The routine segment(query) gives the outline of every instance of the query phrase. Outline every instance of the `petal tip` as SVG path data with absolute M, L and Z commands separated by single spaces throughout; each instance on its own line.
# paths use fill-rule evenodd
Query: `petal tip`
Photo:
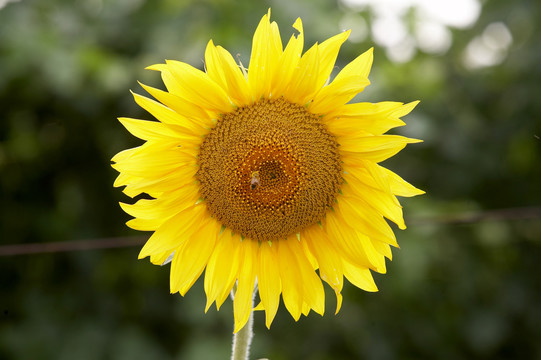
M 145 67 L 145 70 L 161 71 L 165 68 L 165 64 L 155 64 Z
M 298 17 L 295 21 L 292 27 L 298 31 L 300 32 L 298 33 L 303 33 L 303 28 L 302 21 L 300 17 Z

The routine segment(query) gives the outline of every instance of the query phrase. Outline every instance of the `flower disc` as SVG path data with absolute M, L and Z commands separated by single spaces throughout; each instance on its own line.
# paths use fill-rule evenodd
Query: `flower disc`
M 285 238 L 323 219 L 327 210 L 332 206 L 342 182 L 340 161 L 337 142 L 315 115 L 310 113 L 303 107 L 280 98 L 276 100 L 265 99 L 222 116 L 200 146 L 198 179 L 200 183 L 200 192 L 211 214 L 226 227 L 248 238 L 260 241 L 271 241 Z

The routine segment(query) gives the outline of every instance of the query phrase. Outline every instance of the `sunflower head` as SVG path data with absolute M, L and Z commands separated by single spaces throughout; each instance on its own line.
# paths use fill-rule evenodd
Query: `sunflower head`
M 404 124 L 400 118 L 411 111 L 418 102 L 349 103 L 369 83 L 368 76 L 372 63 L 372 49 L 357 57 L 328 82 L 340 47 L 350 33 L 343 32 L 303 52 L 304 38 L 301 20 L 297 19 L 293 26 L 298 32 L 283 47 L 276 22 L 270 23 L 270 12 L 263 17 L 256 30 L 248 70 L 238 65 L 228 51 L 210 41 L 205 52 L 205 72 L 182 62 L 172 61 L 148 67 L 161 73 L 167 91 L 141 85 L 156 101 L 134 93 L 135 101 L 158 120 L 154 122 L 120 117 L 121 123 L 134 135 L 145 141 L 141 146 L 120 152 L 112 159 L 114 168 L 120 172 L 114 186 L 124 186 L 124 192 L 131 197 L 144 193 L 152 198 L 120 206 L 134 218 L 127 223 L 131 228 L 154 232 L 141 251 L 139 258 L 149 257 L 154 264 L 171 263 L 171 292 L 184 295 L 204 271 L 204 287 L 207 297 L 206 311 L 214 301 L 219 309 L 236 284 L 234 302 L 235 332 L 244 326 L 250 314 L 253 289 L 257 283 L 260 302 L 256 309 L 265 310 L 267 327 L 271 324 L 278 308 L 280 297 L 295 320 L 312 310 L 320 314 L 324 312 L 323 279 L 335 292 L 339 311 L 344 277 L 366 291 L 377 291 L 370 271 L 385 273 L 385 258 L 392 258 L 390 247 L 398 245 L 386 218 L 405 229 L 402 210 L 396 196 L 412 196 L 424 193 L 378 164 L 417 140 L 395 135 L 383 135 L 390 129 Z

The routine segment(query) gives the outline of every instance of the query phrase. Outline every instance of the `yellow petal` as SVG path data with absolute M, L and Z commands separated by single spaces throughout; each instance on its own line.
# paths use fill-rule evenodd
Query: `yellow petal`
M 372 65 L 373 59 L 373 47 L 359 56 L 354 60 L 345 66 L 339 73 L 336 77 L 334 81 L 353 76 L 360 76 L 367 79 Z
M 252 308 L 252 303 L 255 281 L 255 269 L 254 262 L 256 259 L 258 250 L 256 241 L 242 241 L 240 260 L 240 266 L 238 276 L 237 291 L 235 292 L 233 308 L 235 321 L 234 332 L 237 332 L 244 327 L 249 318 Z
M 344 220 L 348 224 L 357 231 L 373 239 L 387 243 L 396 247 L 398 247 L 394 233 L 381 214 L 377 212 L 364 201 L 360 201 L 357 199 L 351 200 L 345 197 L 341 196 L 335 209 L 336 211 Z
M 216 246 L 208 262 L 205 273 L 204 288 L 207 295 L 207 301 L 205 313 L 215 300 L 218 310 L 231 291 L 237 276 L 239 265 L 240 237 L 232 236 L 229 231 L 224 231 L 222 235 L 218 238 Z
M 128 159 L 135 154 L 146 150 L 145 149 L 151 144 L 148 142 L 140 146 L 128 149 L 123 150 L 116 154 L 115 154 L 111 160 L 113 162 L 124 161 L 122 160 Z
M 372 241 L 372 243 L 374 247 L 378 252 L 386 257 L 390 260 L 392 260 L 392 252 L 389 245 L 383 242 L 379 241 Z
M 404 105 L 392 112 L 391 116 L 397 118 L 399 118 L 408 114 L 418 105 L 420 101 L 417 100 Z
M 383 168 L 379 165 L 370 161 L 363 161 L 364 166 L 360 167 L 356 167 L 348 168 L 348 172 L 357 180 L 368 186 L 382 191 L 388 193 L 396 204 L 399 205 L 398 200 L 392 194 L 390 183 L 388 176 L 382 171 L 379 170 Z
M 345 136 L 352 136 L 359 137 L 364 135 L 362 134 L 380 135 L 393 128 L 405 125 L 404 121 L 398 120 L 391 120 L 377 117 L 377 116 L 362 118 L 353 118 L 343 117 L 330 119 L 326 116 L 322 119 L 329 131 L 331 133 L 338 137 Z
M 176 251 L 171 265 L 170 280 L 171 293 L 179 292 L 183 297 L 202 273 L 215 246 L 216 240 L 220 230 L 221 225 L 212 219 L 203 222 L 187 241 Z
M 260 301 L 259 304 L 253 308 L 253 311 L 263 311 L 266 309 L 263 306 L 263 305 Z
M 314 225 L 305 229 L 303 232 L 303 238 L 316 258 L 319 265 L 319 270 L 321 278 L 329 284 L 333 289 L 341 291 L 343 277 L 341 260 L 334 247 L 327 237 L 327 234 L 318 225 Z
M 258 275 L 258 284 L 261 301 L 266 311 L 266 326 L 269 328 L 277 312 L 280 298 L 281 288 L 281 281 L 279 275 L 278 277 L 279 271 L 276 252 L 276 246 L 270 246 L 267 242 L 262 242 L 259 248 L 259 261 L 257 273 Z
M 198 229 L 203 220 L 208 215 L 204 206 L 191 206 L 166 220 L 153 234 L 143 247 L 139 254 L 139 259 L 155 254 L 159 254 L 180 247 L 187 239 L 191 238 Z
M 391 121 L 375 117 L 362 119 L 346 118 L 347 117 L 337 118 L 327 121 L 327 117 L 323 117 L 323 122 L 327 125 L 329 132 L 337 136 L 353 136 L 357 137 L 364 136 L 363 134 L 380 135 L 395 127 L 402 126 L 406 124 L 401 120 Z
M 374 292 L 378 291 L 377 287 L 374 281 L 371 273 L 369 269 L 353 265 L 344 259 L 343 265 L 345 278 L 354 285 L 366 291 L 370 292 Z
M 135 218 L 126 222 L 126 225 L 131 228 L 135 230 L 144 231 L 153 231 L 159 228 L 165 221 L 169 219 L 169 217 L 161 219 L 152 218 L 152 219 Z
M 186 101 L 189 97 L 190 94 L 185 91 L 180 85 L 176 79 L 172 74 L 167 64 L 156 64 L 146 67 L 146 69 L 161 72 L 162 81 L 163 81 L 167 89 L 168 93 L 174 95 L 183 99 Z
M 354 163 L 360 160 L 370 160 L 377 163 L 387 159 L 393 156 L 404 148 L 407 144 L 420 142 L 422 140 L 412 139 L 396 135 L 380 135 L 376 136 L 368 136 L 353 138 L 342 136 L 338 139 L 340 145 L 340 149 L 343 155 L 343 161 L 346 163 Z
M 123 173 L 119 173 L 113 184 L 114 187 L 117 187 L 124 186 L 128 184 L 133 181 L 138 181 L 142 178 Z
M 310 312 L 311 308 L 305 301 L 302 306 L 302 313 L 304 316 L 308 316 L 309 312 Z
M 392 192 L 389 180 L 387 174 L 379 170 L 381 167 L 373 162 L 369 161 L 362 161 L 363 166 L 353 167 L 347 168 L 346 174 L 344 176 L 344 180 L 356 191 L 363 191 L 368 186 L 370 193 L 377 193 L 377 196 L 384 196 L 390 204 L 394 204 L 398 207 L 401 207 L 399 202 Z M 370 195 L 364 198 L 370 198 Z M 351 179 L 351 185 L 349 182 Z
M 179 144 L 180 143 L 178 139 L 167 139 L 165 138 L 159 141 L 147 141 L 141 146 L 122 151 L 114 156 L 111 161 L 118 163 L 116 164 L 132 161 L 133 159 L 140 158 L 159 157 L 161 153 L 166 152 L 174 153 L 177 157 L 182 157 L 180 162 L 184 163 L 192 161 L 198 153 L 198 149 L 192 146 Z
M 321 279 L 328 283 L 334 289 L 337 299 L 337 305 L 336 314 L 339 311 L 342 300 L 341 292 L 343 285 L 343 276 L 342 261 L 331 241 L 327 238 L 327 234 L 317 224 L 304 230 L 303 236 L 310 249 L 317 259 L 319 266 L 319 271 Z
M 337 75 L 333 82 L 321 89 L 314 99 L 313 103 L 309 107 L 312 112 L 316 114 L 324 114 L 331 113 L 352 99 L 356 95 L 362 91 L 369 85 L 368 76 L 372 62 L 372 51 L 369 50 L 347 65 Z M 339 38 L 345 41 L 346 35 Z M 326 43 L 320 44 L 320 52 L 323 45 Z M 333 65 L 336 57 L 334 56 Z M 339 45 L 336 49 L 338 52 Z
M 377 259 L 370 258 L 366 253 L 363 247 L 359 234 L 347 224 L 344 216 L 335 212 L 329 212 L 327 215 L 324 227 L 329 239 L 340 253 L 341 256 L 347 259 L 351 262 L 362 266 L 376 270 L 380 264 L 375 263 Z
M 303 287 L 303 301 L 307 303 L 316 313 L 323 315 L 324 311 L 324 299 L 325 299 L 323 286 L 320 279 L 314 271 L 312 266 L 306 257 L 300 243 L 297 239 L 292 237 L 283 242 L 283 245 L 285 245 L 296 259 L 299 266 L 299 270 L 302 278 L 301 286 Z
M 409 113 L 418 103 L 418 101 L 407 104 L 403 104 L 399 102 L 390 102 L 368 103 L 364 102 L 347 104 L 336 108 L 335 110 L 329 112 L 324 119 L 330 131 L 338 135 L 347 135 L 354 136 L 361 131 L 367 132 L 376 135 L 380 135 L 392 128 L 405 125 L 405 123 L 399 118 Z
M 319 53 L 320 57 L 319 61 L 318 78 L 316 82 L 317 86 L 320 87 L 324 85 L 327 80 L 328 80 L 335 65 L 336 59 L 341 46 L 347 39 L 352 31 L 347 30 L 328 39 L 319 45 Z
M 155 156 L 160 153 L 164 151 L 173 151 L 179 148 L 179 141 L 175 139 L 164 139 L 161 141 L 146 141 L 143 145 L 133 148 L 124 150 L 116 154 L 110 161 L 117 163 L 128 161 L 134 157 L 145 156 Z
M 282 295 L 285 306 L 295 320 L 296 321 L 299 319 L 302 311 L 303 297 L 303 289 L 301 272 L 296 258 L 289 248 L 284 245 L 287 241 L 275 241 L 272 246 L 276 246 L 278 254 L 279 270 L 282 283 Z
M 291 80 L 288 87 L 284 92 L 284 98 L 294 103 L 305 105 L 311 100 L 316 92 L 321 88 L 317 87 L 319 63 L 318 45 L 316 44 L 309 49 L 301 58 L 295 71 L 292 76 Z
M 184 116 L 162 104 L 158 102 L 141 95 L 134 93 L 132 93 L 137 104 L 146 110 L 161 122 L 172 125 L 176 125 L 188 129 L 197 130 L 197 127 L 201 127 L 195 122 L 190 120 Z
M 193 141 L 197 136 L 190 132 L 177 132 L 163 123 L 154 121 L 148 121 L 126 118 L 117 118 L 129 132 L 135 136 L 143 140 L 155 140 L 159 141 L 165 139 L 179 139 L 187 138 Z
M 162 253 L 151 255 L 150 258 L 151 263 L 157 265 L 163 265 L 166 260 L 170 257 L 173 252 L 169 250 Z
M 384 255 L 377 251 L 376 247 L 374 246 L 374 242 L 370 238 L 363 234 L 357 231 L 358 238 L 361 244 L 366 255 L 371 261 L 375 266 L 377 272 L 384 274 L 386 273 L 386 266 L 385 259 Z
M 272 79 L 280 57 L 282 53 L 282 48 L 280 36 L 276 23 L 271 24 L 269 19 L 270 15 L 270 12 L 262 18 L 254 34 L 248 73 L 248 81 L 251 91 L 253 99 L 256 101 L 263 97 L 269 97 L 271 84 Z
M 232 248 L 234 253 L 235 250 L 239 254 L 237 263 L 230 263 L 234 271 L 234 280 L 230 287 L 228 284 L 218 295 L 216 301 L 217 308 L 219 308 L 230 295 L 231 293 L 231 289 L 233 285 L 237 279 L 240 273 L 241 269 L 241 262 L 243 261 L 241 256 L 243 247 L 243 242 L 239 234 L 230 234 Z
M 270 22 L 267 13 L 260 21 L 253 36 L 251 56 L 250 59 L 248 73 L 248 81 L 254 101 L 257 101 L 264 95 L 265 91 L 267 76 L 269 68 L 268 49 L 269 45 Z
M 304 255 L 310 263 L 313 270 L 317 270 L 319 267 L 318 261 L 317 260 L 301 233 L 297 233 L 297 240 L 300 242 Z
M 397 224 L 401 230 L 406 228 L 403 218 L 402 208 L 391 194 L 365 185 L 350 174 L 344 174 L 344 178 L 348 184 L 344 184 L 341 189 L 344 195 L 343 201 L 353 206 L 355 202 L 352 198 L 365 202 L 372 208 Z
M 388 176 L 388 180 L 390 184 L 391 191 L 396 195 L 406 197 L 410 197 L 426 193 L 422 190 L 418 189 L 404 180 L 397 174 L 383 167 L 379 166 L 377 167 Z
M 206 71 L 210 78 L 223 88 L 228 94 L 235 105 L 239 107 L 250 104 L 252 101 L 247 81 L 240 69 L 229 52 L 220 46 L 216 47 L 211 40 L 208 44 L 205 54 Z
M 191 192 L 196 196 L 198 196 L 198 188 L 192 174 L 179 171 L 174 171 L 160 178 L 149 179 L 143 178 L 130 178 L 130 182 L 126 186 L 123 192 L 132 197 L 136 196 L 142 193 L 152 194 L 155 193 L 166 194 L 174 192 L 177 190 L 182 188 L 187 190 L 191 186 Z
M 197 104 L 204 108 L 221 113 L 227 113 L 234 110 L 233 106 L 226 93 L 220 86 L 210 79 L 206 73 L 187 64 L 179 61 L 167 60 L 167 71 L 162 71 L 162 75 L 168 71 L 171 75 L 177 86 L 175 91 L 180 91 L 176 95 L 187 100 L 192 103 Z
M 199 196 L 195 185 L 190 185 L 176 190 L 176 191 L 168 194 L 157 199 L 140 199 L 134 204 L 128 204 L 120 203 L 123 210 L 130 215 L 137 218 L 148 219 L 160 219 L 164 220 L 178 213 L 188 207 L 194 205 Z
M 342 305 L 343 299 L 343 297 L 341 293 L 335 291 L 336 296 L 337 300 L 337 304 L 336 308 L 335 315 L 340 311 Z
M 339 110 L 340 114 L 339 117 L 356 118 L 360 118 L 360 119 L 376 117 L 382 119 L 391 118 L 389 117 L 399 118 L 391 115 L 394 113 L 404 105 L 404 104 L 400 102 L 384 101 L 376 103 L 363 102 L 353 103 L 342 106 Z
M 179 198 L 172 196 L 167 196 L 153 200 L 144 200 L 149 202 L 148 207 L 141 199 L 134 205 L 119 203 L 124 211 L 133 216 L 133 214 L 141 214 L 126 223 L 132 229 L 143 231 L 153 231 L 159 228 L 167 220 L 176 214 L 186 209 L 195 205 L 198 198 L 197 193 L 193 194 L 190 194 L 183 198 Z M 155 205 L 151 202 L 162 200 L 164 200 Z
M 168 92 L 139 83 L 146 91 L 160 102 L 183 117 L 184 121 L 180 125 L 189 129 L 196 133 L 200 133 L 202 128 L 208 128 L 212 126 L 212 121 L 208 113 L 199 106 L 191 102 L 172 93 Z
M 272 75 L 274 75 L 279 60 L 283 52 L 283 46 L 279 30 L 278 24 L 273 21 L 270 27 L 271 32 L 270 33 L 270 55 L 269 57 L 271 61 L 270 64 L 271 68 L 270 70 Z
M 363 167 L 352 167 L 348 168 L 348 172 L 364 183 L 368 185 L 396 195 L 408 197 L 424 194 L 425 192 L 416 188 L 404 180 L 399 176 L 393 172 L 381 166 L 370 161 L 362 161 Z M 395 198 L 395 201 L 398 205 L 398 201 Z
M 227 82 L 221 62 L 217 53 L 217 49 L 212 40 L 209 40 L 205 52 L 205 70 L 210 79 L 220 86 L 223 90 L 227 91 L 229 87 Z
M 176 148 L 159 151 L 147 151 L 134 154 L 126 159 L 120 160 L 112 158 L 117 163 L 110 165 L 119 172 L 124 172 L 130 175 L 150 179 L 154 179 L 161 178 L 174 171 L 183 174 L 187 177 L 193 177 L 197 171 L 197 168 L 193 156 L 177 146 Z
M 280 36 L 280 30 L 277 23 L 273 21 L 270 26 L 269 59 L 269 73 L 271 77 L 276 76 L 276 69 L 279 63 L 279 60 L 282 56 L 284 48 L 282 44 L 282 39 Z M 266 89 L 267 95 L 270 88 L 271 81 L 269 77 Z
M 299 31 L 299 36 L 292 35 L 281 56 L 276 71 L 276 75 L 272 77 L 271 94 L 272 97 L 277 98 L 283 95 L 290 82 L 292 77 L 297 70 L 297 66 L 302 54 L 304 40 L 304 36 L 301 18 L 297 18 L 296 22 L 294 23 L 293 27 Z
M 365 88 L 369 83 L 368 79 L 362 76 L 350 76 L 345 78 L 336 79 L 330 84 L 324 87 L 319 91 L 310 105 L 309 108 L 312 113 L 319 114 L 325 114 L 346 103 Z

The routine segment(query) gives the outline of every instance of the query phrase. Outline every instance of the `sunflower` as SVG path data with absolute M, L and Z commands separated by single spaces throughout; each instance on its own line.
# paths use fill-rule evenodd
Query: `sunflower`
M 332 81 L 328 82 L 340 47 L 349 36 L 348 30 L 310 48 L 303 54 L 304 35 L 301 20 L 297 19 L 293 26 L 297 31 L 283 48 L 277 24 L 270 21 L 270 11 L 261 20 L 255 32 L 248 70 L 238 65 L 228 51 L 210 41 L 205 50 L 205 72 L 179 61 L 169 61 L 148 68 L 160 72 L 167 91 L 141 85 L 155 100 L 133 93 L 135 101 L 159 121 L 119 118 L 120 122 L 135 136 L 145 141 L 141 146 L 123 151 L 113 157 L 113 167 L 120 173 L 114 185 L 125 186 L 123 191 L 129 196 L 148 195 L 133 204 L 120 204 L 126 213 L 135 217 L 126 224 L 134 229 L 154 232 L 139 253 L 139 259 L 149 256 L 152 263 L 160 265 L 171 262 L 170 291 L 184 295 L 204 272 L 204 288 L 207 298 L 206 311 L 215 302 L 218 310 L 234 287 L 235 333 L 245 325 L 252 310 L 252 293 L 257 285 L 260 303 L 254 310 L 265 310 L 267 328 L 277 313 L 281 295 L 285 306 L 295 320 L 311 311 L 324 314 L 324 280 L 334 291 L 337 299 L 336 313 L 341 308 L 344 278 L 365 291 L 378 291 L 370 271 L 386 273 L 385 258 L 392 258 L 390 246 L 398 247 L 396 238 L 386 219 L 405 229 L 402 210 L 396 196 L 412 196 L 424 193 L 378 164 L 417 140 L 395 135 L 383 135 L 390 129 L 405 124 L 400 119 L 414 108 L 417 102 L 348 103 L 369 84 L 368 77 L 372 62 L 372 49 L 365 52 L 339 71 Z

